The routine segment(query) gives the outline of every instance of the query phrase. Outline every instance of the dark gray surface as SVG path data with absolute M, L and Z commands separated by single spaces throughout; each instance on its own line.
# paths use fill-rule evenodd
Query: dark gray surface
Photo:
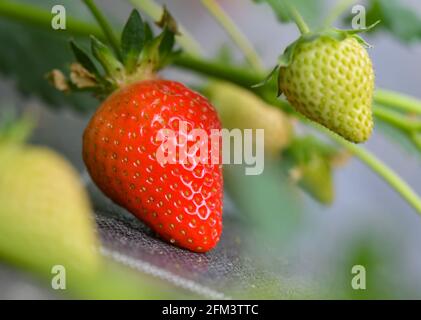
M 219 245 L 213 250 L 205 254 L 199 254 L 180 249 L 163 242 L 138 220 L 121 215 L 99 213 L 96 218 L 103 244 L 109 257 L 113 257 L 113 253 L 117 254 L 117 261 L 133 267 L 138 270 L 166 280 L 206 298 L 229 298 L 234 297 L 279 298 L 309 297 L 315 294 L 315 289 L 312 284 L 294 273 L 284 261 L 279 259 L 273 259 L 271 269 L 262 268 L 262 264 L 257 261 L 257 257 L 252 250 L 248 250 L 247 242 L 252 240 L 247 232 L 247 227 L 233 217 L 225 218 L 223 235 Z M 278 272 L 271 271 L 277 268 Z M 266 250 L 262 245 L 261 250 Z
M 224 224 L 225 228 L 221 241 L 217 248 L 206 254 L 193 253 L 170 245 L 162 241 L 147 227 L 142 223 L 114 205 L 108 205 L 109 211 L 96 211 L 96 221 L 102 245 L 101 250 L 103 255 L 136 271 L 167 282 L 172 285 L 188 291 L 198 298 L 220 299 L 241 298 L 285 298 L 283 299 L 317 297 L 316 293 L 320 295 L 314 284 L 294 272 L 285 260 L 276 258 L 262 245 L 258 254 L 248 246 L 253 239 L 246 226 L 233 215 L 229 215 Z M 5 265 L 0 265 L 0 299 L 45 299 L 66 298 L 51 289 L 42 286 L 34 277 Z M 273 257 L 262 264 L 259 257 L 266 254 Z M 271 268 L 264 268 L 271 263 Z

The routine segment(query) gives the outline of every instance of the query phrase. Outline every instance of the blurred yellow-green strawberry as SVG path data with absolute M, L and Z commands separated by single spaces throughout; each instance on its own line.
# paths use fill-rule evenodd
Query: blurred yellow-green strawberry
M 210 84 L 205 91 L 214 104 L 217 110 L 224 128 L 230 129 L 264 129 L 264 136 L 265 150 L 268 154 L 277 155 L 288 145 L 291 139 L 293 132 L 291 121 L 288 116 L 280 110 L 270 106 L 250 91 L 231 83 L 218 81 Z
M 21 122 L 0 133 L 0 259 L 8 261 L 28 270 L 40 273 L 45 276 L 51 275 L 53 265 L 61 265 L 65 267 L 67 276 L 74 278 L 75 274 L 80 275 L 87 275 L 95 273 L 100 263 L 100 257 L 97 250 L 97 238 L 89 200 L 77 173 L 73 168 L 63 157 L 49 149 L 25 144 L 21 141 L 24 136 L 25 126 Z
M 371 60 L 364 46 L 363 40 L 352 31 L 329 30 L 318 34 L 306 34 L 287 48 L 280 61 L 278 82 L 280 93 L 283 93 L 294 108 L 308 118 L 324 126 L 348 140 L 355 143 L 365 142 L 370 136 L 373 128 L 372 105 L 375 77 Z

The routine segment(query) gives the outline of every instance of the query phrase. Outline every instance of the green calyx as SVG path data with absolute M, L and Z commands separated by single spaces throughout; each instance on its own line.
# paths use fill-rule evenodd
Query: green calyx
M 371 47 L 363 38 L 358 35 L 361 33 L 368 32 L 378 25 L 381 22 L 379 21 L 366 28 L 362 29 L 341 30 L 333 28 L 312 32 L 302 34 L 297 40 L 292 43 L 286 48 L 284 52 L 278 59 L 278 63 L 272 70 L 263 82 L 262 82 L 252 87 L 259 87 L 267 84 L 274 76 L 274 75 L 279 74 L 279 68 L 286 68 L 290 66 L 294 58 L 297 49 L 301 44 L 314 41 L 320 38 L 329 38 L 338 41 L 343 41 L 348 38 L 351 37 L 355 38 L 362 45 L 366 47 Z M 282 91 L 278 91 L 278 96 L 282 95 Z
M 76 59 L 70 66 L 70 74 L 67 78 L 60 70 L 54 69 L 48 75 L 49 80 L 58 90 L 66 92 L 77 91 L 92 91 L 94 95 L 101 99 L 107 96 L 115 90 L 128 84 L 138 81 L 154 78 L 156 72 L 169 63 L 178 52 L 174 51 L 175 37 L 178 32 L 176 23 L 168 11 L 164 8 L 162 19 L 156 23 L 163 31 L 155 37 L 149 24 L 143 21 L 137 10 L 133 10 L 125 25 L 121 35 L 119 51 L 117 54 L 97 38 L 91 35 L 91 54 L 86 53 L 75 41 L 70 41 L 70 46 Z
M 334 188 L 333 173 L 334 165 L 339 154 L 337 150 L 333 147 L 323 143 L 311 136 L 297 137 L 283 153 L 283 157 L 290 177 L 295 183 L 321 204 L 328 205 L 332 203 L 334 199 Z

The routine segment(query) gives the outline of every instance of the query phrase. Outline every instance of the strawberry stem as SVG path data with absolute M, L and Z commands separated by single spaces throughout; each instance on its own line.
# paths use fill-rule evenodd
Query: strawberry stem
M 299 29 L 302 35 L 310 32 L 310 29 L 301 15 L 297 9 L 288 1 L 287 2 L 287 6 L 290 13 L 291 17 L 292 18 Z
M 331 11 L 324 21 L 324 25 L 327 29 L 328 28 L 341 16 L 346 12 L 350 6 L 357 2 L 357 0 L 341 0 Z
M 51 28 L 50 24 L 51 18 L 51 12 L 36 6 L 20 3 L 12 2 L 8 0 L 2 0 L 0 3 L 0 16 L 7 17 L 16 21 L 45 28 Z M 63 34 L 67 36 L 70 34 L 76 36 L 81 36 L 94 35 L 101 38 L 102 33 L 99 27 L 77 19 L 67 15 L 66 20 L 67 29 L 63 30 Z
M 253 46 L 246 36 L 242 32 L 234 22 L 226 13 L 221 7 L 215 0 L 201 0 L 202 4 L 207 10 L 226 31 L 238 48 L 243 52 L 246 59 L 250 65 L 256 70 L 262 70 L 262 63 L 260 58 Z
M 200 74 L 213 77 L 232 82 L 249 89 L 253 85 L 262 81 L 265 77 L 264 73 L 250 71 L 247 69 L 240 68 L 223 63 L 205 60 L 199 57 L 184 53 L 174 59 L 174 64 L 178 67 L 194 71 Z
M 421 134 L 419 132 L 415 132 L 411 134 L 411 140 L 417 149 L 421 152 Z
M 119 41 L 115 35 L 113 30 L 111 26 L 108 22 L 106 18 L 101 12 L 94 2 L 93 0 L 83 0 L 83 1 L 91 12 L 94 17 L 103 31 L 104 34 L 114 51 L 119 60 L 122 61 L 122 57 L 119 44 Z
M 421 215 L 421 199 L 409 185 L 403 180 L 390 168 L 386 164 L 369 152 L 363 148 L 351 143 L 347 141 L 341 137 L 323 128 L 323 132 L 324 131 L 336 142 L 344 147 L 361 160 L 378 175 L 384 180 L 393 188 L 416 210 L 419 215 Z M 320 126 L 316 126 L 320 128 Z
M 373 112 L 375 116 L 393 126 L 401 130 L 421 153 L 421 138 L 420 134 L 421 128 L 421 120 L 415 120 L 411 119 L 406 115 L 399 112 L 389 110 L 383 106 L 375 105 Z
M 421 121 L 413 119 L 411 119 L 407 116 L 401 113 L 394 111 L 389 110 L 389 109 L 379 105 L 375 105 L 373 109 L 374 115 L 381 119 L 398 128 L 408 133 L 412 133 L 412 132 L 421 130 Z
M 411 97 L 403 95 L 403 94 L 385 90 L 381 89 L 377 89 L 375 93 L 374 98 L 377 103 L 398 109 L 398 110 L 412 114 L 416 114 L 421 115 L 421 101 Z

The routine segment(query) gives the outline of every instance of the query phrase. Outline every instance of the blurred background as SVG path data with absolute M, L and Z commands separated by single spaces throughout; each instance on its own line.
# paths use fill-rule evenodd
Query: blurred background
M 50 108 L 40 99 L 29 94 L 23 95 L 16 89 L 16 79 L 4 74 L 0 77 L 0 106 L 13 105 L 22 110 L 30 110 L 38 117 L 38 125 L 30 141 L 35 144 L 46 145 L 63 154 L 75 165 L 86 182 L 93 199 L 104 247 L 110 250 L 118 250 L 151 267 L 168 273 L 168 285 L 177 286 L 171 276 L 185 282 L 182 287 L 194 286 L 193 292 L 200 297 L 216 294 L 238 297 L 302 298 L 421 298 L 421 220 L 414 210 L 382 180 L 357 159 L 353 159 L 345 166 L 335 171 L 335 201 L 330 207 L 319 204 L 302 191 L 291 186 L 286 180 L 278 182 L 270 172 L 279 170 L 268 165 L 263 177 L 249 179 L 252 190 L 260 190 L 259 196 L 250 205 L 245 195 L 242 199 L 254 212 L 243 212 L 243 207 L 227 195 L 225 212 L 226 226 L 220 246 L 214 251 L 200 258 L 155 240 L 139 222 L 131 219 L 125 211 L 113 205 L 99 193 L 89 181 L 81 157 L 81 136 L 90 114 L 78 113 L 68 108 Z M 421 100 L 421 43 L 406 44 L 384 32 L 379 32 L 366 38 L 373 47 L 370 52 L 375 67 L 378 86 L 411 95 Z M 220 3 L 254 44 L 268 69 L 274 65 L 278 56 L 299 35 L 294 24 L 279 24 L 269 6 L 242 0 L 220 1 Z M 161 1 L 202 45 L 207 56 L 212 57 L 218 54 L 222 46 L 231 48 L 237 61 L 241 62 L 241 56 L 233 46 L 225 33 L 196 0 Z M 394 169 L 421 195 L 421 154 L 411 153 L 376 128 L 373 137 L 365 146 Z M 0 298 L 55 298 L 56 293 L 38 284 L 35 279 L 0 261 Z M 122 25 L 133 7 L 128 1 L 101 0 L 97 2 L 118 26 Z M 367 291 L 354 291 L 351 286 L 351 267 L 358 264 L 365 265 L 367 272 Z M 192 73 L 171 69 L 164 72 L 167 77 L 195 85 L 204 81 Z M 78 18 L 92 21 L 90 14 L 79 1 L 61 1 L 68 8 L 68 14 L 77 13 Z M 35 66 L 42 57 L 42 49 L 34 45 L 35 54 L 28 53 L 23 59 L 33 60 Z M 421 16 L 421 2 L 414 0 L 400 0 Z M 136 271 L 163 279 L 149 269 L 142 267 Z M 332 0 L 325 5 L 326 12 L 337 2 Z M 253 221 L 257 217 L 265 222 L 256 227 Z M 125 243 L 117 232 L 123 232 L 127 238 Z M 108 227 L 110 222 L 118 224 L 118 228 Z M 0 23 L 10 23 L 0 16 Z M 8 45 L 0 39 L 3 48 Z M 349 28 L 345 23 L 336 25 Z

